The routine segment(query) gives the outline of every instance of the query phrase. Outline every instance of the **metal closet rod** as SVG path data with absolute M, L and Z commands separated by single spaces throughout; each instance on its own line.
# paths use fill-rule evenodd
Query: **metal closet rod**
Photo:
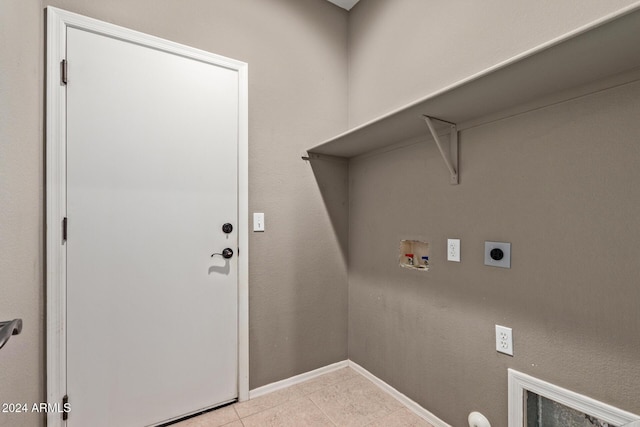
M 17 335 L 21 333 L 22 329 L 22 319 L 16 319 L 8 321 L 0 321 L 0 349 L 5 345 L 12 335 Z

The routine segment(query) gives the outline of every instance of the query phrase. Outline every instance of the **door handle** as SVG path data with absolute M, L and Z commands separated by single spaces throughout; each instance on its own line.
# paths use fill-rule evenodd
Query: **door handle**
M 210 256 L 213 257 L 217 255 L 223 256 L 222 257 L 225 259 L 231 259 L 234 253 L 232 249 L 230 248 L 226 248 L 221 252 L 223 253 L 215 253 Z
M 22 319 L 15 319 L 11 321 L 4 321 L 0 322 L 0 349 L 5 345 L 12 335 L 17 335 L 21 333 L 22 327 Z

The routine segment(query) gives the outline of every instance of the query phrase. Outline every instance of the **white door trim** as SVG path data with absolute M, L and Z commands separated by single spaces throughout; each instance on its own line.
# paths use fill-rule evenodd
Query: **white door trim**
M 47 326 L 46 353 L 47 403 L 61 403 L 66 391 L 66 249 L 62 240 L 62 222 L 66 214 L 66 92 L 61 80 L 61 63 L 66 53 L 66 30 L 70 27 L 82 29 L 157 49 L 237 71 L 239 80 L 238 203 L 238 246 L 241 251 L 238 256 L 238 398 L 246 401 L 249 396 L 248 267 L 248 227 L 249 223 L 248 206 L 248 64 L 132 30 L 52 7 L 47 7 L 46 62 L 46 267 L 46 322 Z M 46 425 L 55 427 L 65 425 L 60 413 L 48 413 Z

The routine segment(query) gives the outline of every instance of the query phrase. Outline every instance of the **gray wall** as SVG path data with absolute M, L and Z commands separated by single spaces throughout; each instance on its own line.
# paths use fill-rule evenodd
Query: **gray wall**
M 0 402 L 41 402 L 44 398 L 44 309 L 43 262 L 44 237 L 43 220 L 43 186 L 42 99 L 43 95 L 41 7 L 38 1 L 0 0 L 0 316 L 2 321 L 20 317 L 24 321 L 22 334 L 13 338 L 0 352 Z M 0 414 L 0 426 L 37 426 L 38 414 Z
M 640 83 L 636 82 L 460 132 L 460 186 L 448 185 L 449 175 L 433 143 L 419 143 L 374 155 L 366 155 L 350 161 L 349 282 L 349 357 L 453 426 L 464 426 L 469 412 L 479 410 L 496 426 L 507 426 L 507 368 L 513 368 L 633 412 L 640 413 L 640 316 L 637 312 L 640 242 L 640 147 L 636 138 L 640 131 Z M 444 2 L 364 0 L 350 12 L 350 124 L 355 125 L 480 69 L 612 11 L 628 2 L 508 2 Z M 414 238 L 431 242 L 431 270 L 426 273 L 397 267 L 399 241 Z M 483 266 L 483 243 L 486 239 L 512 242 L 512 269 L 506 270 Z M 513 327 L 515 354 L 513 358 L 495 352 L 494 324 Z M 462 263 L 446 262 L 446 238 L 461 238 Z
M 44 292 L 44 194 L 43 90 L 44 68 L 44 6 L 51 5 L 238 59 L 249 63 L 250 211 L 266 213 L 266 232 L 250 236 L 250 388 L 256 387 L 336 362 L 347 359 L 347 277 L 344 239 L 339 240 L 310 165 L 299 159 L 302 150 L 347 128 L 347 13 L 323 0 L 221 0 L 157 1 L 153 0 L 88 2 L 83 0 L 0 0 L 0 318 L 24 318 L 24 334 L 14 338 L 0 353 L 0 402 L 39 402 L 45 399 Z M 41 416 L 0 414 L 0 426 L 31 426 L 43 423 Z M 346 182 L 346 176 L 334 175 L 338 182 Z M 342 204 L 346 207 L 346 193 L 342 192 Z
M 345 129 L 347 123 L 358 124 L 619 8 L 631 1 L 457 2 L 410 0 L 362 0 L 349 14 L 321 0 L 164 1 L 0 0 L 0 309 L 1 318 L 23 317 L 26 328 L 0 354 L 0 402 L 44 400 L 43 121 L 43 7 L 49 4 L 249 62 L 250 71 L 250 211 L 266 212 L 267 232 L 250 236 L 250 366 L 251 388 L 347 358 L 347 250 L 350 256 L 349 283 L 348 356 L 451 424 L 463 426 L 470 410 L 482 410 L 496 426 L 506 425 L 506 368 L 510 366 L 638 413 L 639 320 L 634 303 L 640 296 L 637 284 L 639 153 L 637 143 L 640 88 L 635 84 L 464 131 L 461 137 L 461 185 L 448 186 L 446 171 L 433 146 L 417 144 L 385 154 L 360 158 L 349 164 L 350 192 L 345 187 L 347 166 L 338 161 L 304 163 L 298 158 L 301 151 Z M 401 238 L 419 238 L 432 242 L 432 270 L 426 274 L 397 268 L 397 248 Z M 482 266 L 481 247 L 486 238 L 513 242 L 513 269 L 500 270 Z M 515 358 L 495 354 L 493 324 L 505 324 L 514 328 Z M 462 238 L 462 264 L 444 262 L 446 237 Z M 39 426 L 43 417 L 1 415 L 0 426 Z M 348 245 L 345 239 L 347 209 L 351 209 Z
M 464 0 L 453 1 L 439 0 L 362 0 L 349 12 L 349 125 L 354 126 L 369 120 L 520 53 L 633 3 L 633 0 L 547 0 L 525 1 L 491 0 L 482 1 Z

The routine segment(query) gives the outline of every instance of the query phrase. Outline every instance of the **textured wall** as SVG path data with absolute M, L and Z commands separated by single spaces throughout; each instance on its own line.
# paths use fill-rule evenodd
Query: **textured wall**
M 482 410 L 497 426 L 506 424 L 506 368 L 511 366 L 632 411 L 640 412 L 637 402 L 638 354 L 637 276 L 638 160 L 638 86 L 633 85 L 463 132 L 461 140 L 461 186 L 449 187 L 444 166 L 433 147 L 418 144 L 388 154 L 358 159 L 350 164 L 350 279 L 349 356 L 453 425 L 464 425 L 469 410 Z M 43 7 L 49 4 L 248 62 L 250 79 L 250 211 L 266 212 L 266 233 L 250 235 L 250 364 L 251 388 L 347 358 L 346 262 L 344 165 L 300 162 L 299 152 L 343 130 L 347 122 L 347 62 L 349 73 L 349 122 L 355 125 L 626 5 L 631 1 L 457 2 L 409 0 L 363 0 L 351 11 L 347 46 L 347 13 L 321 0 L 162 1 L 0 0 L 0 313 L 4 318 L 23 317 L 26 329 L 0 353 L 0 401 L 39 401 L 44 399 L 43 169 L 42 112 L 43 75 Z M 400 238 L 415 238 L 443 244 L 448 236 L 462 238 L 462 264 L 445 263 L 432 246 L 432 270 L 426 274 L 397 268 L 397 249 Z M 479 254 L 484 239 L 509 240 L 514 246 L 512 271 L 484 268 Z M 514 327 L 516 358 L 498 355 L 493 350 L 493 326 L 496 322 Z M 41 424 L 39 416 L 3 416 L 0 426 L 29 426 Z
M 571 0 L 561 1 L 549 0 L 527 1 L 489 0 L 484 1 L 462 0 L 455 1 L 439 0 L 361 0 L 349 13 L 349 125 L 355 126 L 439 89 L 610 13 L 634 2 L 633 0 Z
M 23 330 L 20 336 L 14 336 L 0 352 L 0 402 L 28 403 L 44 401 L 44 328 L 43 245 L 44 239 L 43 216 L 43 167 L 42 122 L 43 76 L 41 8 L 39 1 L 0 0 L 0 320 L 23 318 Z M 44 418 L 35 414 L 14 414 L 0 413 L 0 426 L 17 427 L 37 425 Z
M 640 413 L 638 378 L 640 374 L 640 317 L 635 306 L 640 296 L 638 258 L 640 254 L 640 173 L 637 169 L 640 153 L 637 136 L 640 132 L 640 83 L 636 82 L 559 104 L 462 131 L 460 142 L 461 183 L 457 186 L 448 185 L 448 173 L 433 143 L 419 143 L 377 155 L 362 156 L 350 162 L 349 357 L 453 426 L 464 426 L 469 411 L 482 411 L 496 427 L 507 425 L 507 368 L 511 367 L 636 413 Z M 412 41 L 402 44 L 408 34 L 424 41 L 426 29 L 418 26 L 420 13 L 426 13 L 425 2 L 400 0 L 392 9 L 387 1 L 367 0 L 352 10 L 351 81 L 351 115 L 368 119 L 372 111 L 404 102 L 415 85 L 414 99 L 429 91 L 431 83 L 448 81 L 449 75 L 436 74 L 424 64 L 424 51 L 410 48 Z M 556 34 L 548 28 L 567 30 L 577 23 L 571 16 L 547 14 L 534 23 L 527 21 L 515 32 L 506 3 L 502 14 L 492 18 L 495 43 L 522 48 L 532 41 L 531 31 L 543 32 L 540 42 Z M 397 264 L 399 241 L 408 237 L 431 242 L 431 270 L 427 273 L 402 269 Z M 446 27 L 464 19 L 481 33 L 486 30 L 485 16 L 468 3 L 470 15 L 456 16 L 442 12 L 456 6 L 429 1 L 435 7 L 428 20 L 446 33 L 439 41 L 457 40 Z M 512 268 L 508 270 L 483 266 L 483 243 L 486 239 L 512 242 Z M 499 354 L 495 350 L 494 324 L 513 327 L 515 358 Z M 446 238 L 461 238 L 462 263 L 446 262 Z M 377 60 L 361 56 L 373 46 L 363 46 L 366 34 L 381 51 Z M 466 58 L 466 70 L 483 68 L 486 57 Z M 605 12 L 595 2 L 578 16 L 597 16 Z M 384 44 L 378 33 L 395 34 L 396 42 Z M 393 56 L 399 64 L 385 64 L 385 52 Z M 393 76 L 392 65 L 403 69 L 401 76 Z M 388 17 L 400 14 L 404 18 L 389 22 Z
M 332 223 L 310 165 L 299 159 L 302 150 L 347 128 L 347 13 L 323 0 L 214 1 L 204 0 L 152 0 L 89 2 L 82 0 L 0 0 L 0 293 L 0 315 L 4 318 L 22 317 L 25 322 L 23 334 L 12 340 L 0 354 L 0 402 L 15 401 L 38 402 L 44 400 L 44 314 L 43 253 L 44 237 L 43 153 L 44 6 L 51 5 L 241 60 L 249 63 L 250 211 L 265 212 L 267 232 L 250 235 L 250 387 L 253 388 L 347 358 L 347 280 L 345 250 Z M 0 426 L 38 425 L 37 416 L 0 416 Z
M 353 160 L 350 165 L 350 218 L 349 357 L 452 425 L 462 426 L 470 410 L 482 411 L 496 426 L 507 425 L 507 371 L 510 367 L 639 414 L 640 342 L 640 316 L 637 311 L 640 246 L 640 198 L 639 145 L 640 83 L 636 83 L 462 132 L 460 144 L 461 184 L 450 187 L 446 169 L 433 144 L 420 143 L 385 154 Z M 410 271 L 397 266 L 399 240 L 410 237 L 431 242 L 430 272 Z M 483 266 L 483 243 L 486 239 L 512 242 L 512 269 Z M 513 327 L 515 357 L 495 353 L 494 324 Z M 446 238 L 461 238 L 462 263 L 446 262 Z

